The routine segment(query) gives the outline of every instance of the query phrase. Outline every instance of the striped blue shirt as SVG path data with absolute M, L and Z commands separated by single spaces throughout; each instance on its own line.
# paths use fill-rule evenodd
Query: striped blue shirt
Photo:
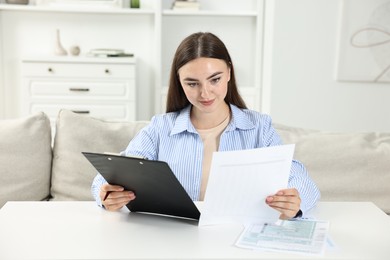
M 150 124 L 145 127 L 133 138 L 122 155 L 133 155 L 145 157 L 151 160 L 158 160 L 167 162 L 177 178 L 194 202 L 199 199 L 201 183 L 203 150 L 203 144 L 200 136 L 190 121 L 190 115 L 191 105 L 180 111 L 158 115 L 152 118 Z M 282 144 L 280 137 L 272 126 L 272 122 L 270 116 L 254 111 L 246 109 L 240 109 L 234 105 L 230 105 L 232 113 L 231 121 L 221 135 L 220 142 L 219 151 L 225 151 L 249 149 L 279 145 Z M 301 209 L 304 213 L 315 205 L 320 196 L 320 192 L 308 174 L 305 168 L 299 161 L 293 160 L 289 180 L 288 186 L 295 188 L 299 191 L 301 199 Z M 99 173 L 95 178 L 92 185 L 92 193 L 98 204 L 101 205 L 99 194 L 100 188 L 106 181 Z

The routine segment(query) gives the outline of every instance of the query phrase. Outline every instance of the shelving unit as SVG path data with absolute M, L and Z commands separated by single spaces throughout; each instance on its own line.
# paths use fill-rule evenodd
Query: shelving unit
M 192 11 L 187 11 L 167 10 L 163 10 L 161 15 L 170 16 L 170 15 L 175 16 L 223 16 L 231 17 L 240 16 L 251 16 L 255 17 L 257 16 L 257 12 L 234 12 L 228 11 L 230 12 L 225 11 L 221 12 L 222 11 L 210 11 L 206 10 Z
M 77 9 L 69 7 L 62 7 L 44 6 L 22 5 L 18 5 L 0 4 L 0 10 L 19 11 L 35 12 L 66 13 L 83 13 L 106 14 L 145 14 L 152 15 L 156 12 L 151 9 L 141 9 L 119 8 L 106 8 L 108 9 L 99 8 L 85 9 L 87 8 Z
M 202 9 L 198 11 L 182 11 L 170 10 L 173 0 L 141 0 L 141 9 L 119 8 L 97 8 L 91 9 L 81 8 L 77 9 L 41 6 L 25 6 L 0 4 L 0 30 L 2 51 L 0 51 L 0 61 L 3 65 L 0 74 L 0 86 L 9 99 L 0 98 L 0 102 L 5 105 L 3 109 L 6 117 L 16 117 L 21 113 L 16 111 L 22 107 L 20 98 L 21 78 L 20 62 L 26 56 L 42 56 L 48 59 L 51 54 L 50 34 L 58 27 L 61 31 L 64 42 L 68 47 L 72 41 L 80 44 L 82 51 L 97 47 L 116 48 L 121 48 L 136 54 L 137 64 L 136 86 L 137 90 L 137 112 L 136 119 L 148 120 L 153 114 L 164 112 L 170 66 L 176 48 L 182 39 L 192 33 L 199 31 L 210 31 L 220 37 L 226 44 L 234 62 L 239 89 L 250 108 L 260 110 L 262 58 L 263 10 L 264 0 L 199 0 Z M 142 8 L 144 2 L 147 8 Z

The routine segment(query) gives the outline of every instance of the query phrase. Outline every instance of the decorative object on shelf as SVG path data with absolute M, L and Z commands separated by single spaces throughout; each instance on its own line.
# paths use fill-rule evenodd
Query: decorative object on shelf
M 126 53 L 124 50 L 120 49 L 107 49 L 103 48 L 105 49 L 91 49 L 87 54 L 88 57 L 99 57 L 103 58 L 112 57 L 132 57 L 135 55 L 132 53 Z
M 64 56 L 68 55 L 68 53 L 62 45 L 61 42 L 60 31 L 58 28 L 56 31 L 56 36 L 54 50 L 54 54 L 60 56 Z
M 140 0 L 130 0 L 130 7 L 133 8 L 140 8 Z
M 73 56 L 78 56 L 80 54 L 80 50 L 81 51 L 79 46 L 75 45 L 71 46 L 69 49 L 69 53 Z
M 176 0 L 173 2 L 172 9 L 173 10 L 179 10 L 198 11 L 200 8 L 200 3 L 196 0 Z
M 16 4 L 23 5 L 27 5 L 29 4 L 29 0 L 6 0 L 5 2 L 8 4 Z
M 60 38 L 60 31 L 58 28 L 56 31 L 56 36 L 55 45 L 54 54 L 60 56 L 66 56 L 68 54 L 64 47 L 62 46 Z

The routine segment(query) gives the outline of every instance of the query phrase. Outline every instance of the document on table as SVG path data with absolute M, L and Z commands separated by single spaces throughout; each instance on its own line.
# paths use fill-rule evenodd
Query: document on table
M 266 197 L 274 194 L 278 191 L 287 187 L 295 145 L 291 144 L 262 148 L 245 150 L 221 152 L 215 152 L 213 156 L 208 183 L 200 219 L 199 225 L 208 225 L 228 223 L 239 223 L 244 224 L 257 222 L 261 220 L 272 222 L 276 222 L 280 213 L 268 206 L 265 202 Z
M 272 251 L 282 251 L 292 253 L 298 253 L 312 255 L 323 255 L 325 249 L 329 227 L 329 221 L 301 220 L 281 220 L 274 224 L 267 223 L 257 224 L 251 224 L 246 227 L 237 241 L 236 246 L 244 248 Z

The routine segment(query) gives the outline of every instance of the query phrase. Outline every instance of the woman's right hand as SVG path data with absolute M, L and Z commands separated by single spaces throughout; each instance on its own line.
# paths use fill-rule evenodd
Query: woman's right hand
M 130 191 L 126 191 L 123 187 L 116 185 L 104 184 L 101 188 L 100 193 L 99 195 L 102 202 L 102 204 L 105 208 L 106 209 L 110 211 L 116 211 L 120 209 L 136 198 L 134 192 Z

